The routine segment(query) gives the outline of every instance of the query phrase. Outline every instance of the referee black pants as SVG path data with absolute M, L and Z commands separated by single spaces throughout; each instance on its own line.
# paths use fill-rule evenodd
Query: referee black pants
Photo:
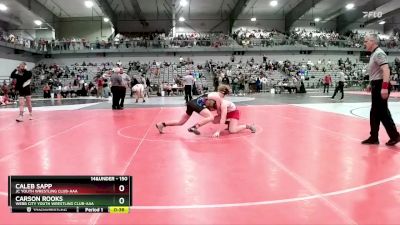
M 378 140 L 379 127 L 381 121 L 385 128 L 387 133 L 391 140 L 394 140 L 398 138 L 399 134 L 396 127 L 395 123 L 394 123 L 390 112 L 388 108 L 388 100 L 384 100 L 381 96 L 381 92 L 383 80 L 372 80 L 371 83 L 371 92 L 372 104 L 370 112 L 370 130 L 371 128 L 370 134 L 372 139 Z M 390 92 L 390 86 L 389 89 Z
M 343 89 L 344 87 L 344 83 L 343 81 L 339 81 L 338 84 L 335 89 L 334 93 L 332 97 L 333 100 L 338 92 L 339 91 L 340 91 L 342 95 L 341 94 L 341 99 L 345 98 L 344 97 L 344 93 Z M 324 90 L 325 92 L 325 89 Z M 329 89 L 328 90 L 329 92 Z
M 191 100 L 192 100 L 192 85 L 185 85 L 184 89 L 185 91 L 185 101 L 187 102 Z
M 113 86 L 111 87 L 112 97 L 112 108 L 115 109 L 120 108 L 119 102 L 120 96 L 120 91 L 119 86 Z
M 126 94 L 126 88 L 127 87 L 123 86 L 118 87 L 120 88 L 119 95 L 119 106 L 123 108 L 124 106 L 124 102 Z

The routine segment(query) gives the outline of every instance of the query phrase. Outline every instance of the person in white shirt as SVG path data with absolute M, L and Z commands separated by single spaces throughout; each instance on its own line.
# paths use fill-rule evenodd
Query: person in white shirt
M 192 100 L 192 89 L 194 82 L 195 81 L 193 76 L 192 75 L 188 73 L 188 74 L 184 76 L 182 80 L 184 85 L 185 95 L 185 99 L 186 103 Z
M 342 101 L 344 97 L 344 91 L 343 91 L 345 79 L 345 75 L 343 71 L 343 67 L 340 67 L 340 69 L 338 73 L 339 79 L 338 83 L 335 89 L 333 96 L 331 98 L 333 101 L 335 97 L 338 92 L 339 91 L 340 91 L 342 95 L 341 94 L 341 98 L 340 100 Z

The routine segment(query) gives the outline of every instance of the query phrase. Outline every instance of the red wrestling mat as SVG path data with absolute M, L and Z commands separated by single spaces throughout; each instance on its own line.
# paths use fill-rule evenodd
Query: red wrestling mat
M 200 128 L 202 135 L 198 136 L 187 132 L 187 128 L 195 123 L 200 117 L 196 114 L 182 127 L 167 127 L 164 134 L 160 135 L 154 125 L 158 122 L 178 118 L 185 108 L 126 109 L 122 111 L 92 110 L 37 112 L 33 121 L 15 122 L 16 113 L 2 112 L 0 116 L 0 224 L 244 224 L 395 224 L 400 222 L 400 152 L 397 147 L 386 147 L 387 135 L 381 130 L 380 146 L 364 146 L 359 142 L 368 136 L 370 122 L 366 120 L 291 106 L 251 106 L 240 107 L 242 123 L 255 123 L 258 130 L 254 135 L 247 130 L 235 135 L 224 133 L 217 139 L 210 138 L 213 132 L 213 124 Z M 7 206 L 7 175 L 107 175 L 119 175 L 125 174 L 133 176 L 133 207 L 130 214 L 12 214 Z

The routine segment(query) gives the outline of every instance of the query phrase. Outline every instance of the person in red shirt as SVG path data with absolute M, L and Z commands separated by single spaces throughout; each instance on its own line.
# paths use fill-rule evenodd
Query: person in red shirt
M 100 76 L 97 80 L 97 97 L 102 97 L 103 95 L 103 89 L 104 81 L 102 77 Z
M 326 74 L 323 79 L 324 90 L 323 92 L 324 94 L 326 90 L 327 92 L 328 94 L 329 92 L 329 87 L 332 83 L 332 79 L 330 75 L 331 74 Z

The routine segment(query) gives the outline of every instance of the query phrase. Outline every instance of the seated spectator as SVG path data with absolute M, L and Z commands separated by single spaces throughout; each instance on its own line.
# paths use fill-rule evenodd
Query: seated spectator
M 167 94 L 167 96 L 170 96 L 171 90 L 172 92 L 172 87 L 169 83 L 165 83 L 163 86 L 163 92 L 164 90 Z
M 6 96 L 0 96 L 0 105 L 3 106 L 10 104 L 12 104 L 12 103 L 8 97 Z
M 50 86 L 48 84 L 47 82 L 43 88 L 43 98 L 50 98 L 51 96 L 50 92 L 51 92 Z
M 67 98 L 68 96 L 69 93 L 70 95 L 70 90 L 69 86 L 66 86 L 62 87 L 62 89 L 61 94 L 63 98 Z

